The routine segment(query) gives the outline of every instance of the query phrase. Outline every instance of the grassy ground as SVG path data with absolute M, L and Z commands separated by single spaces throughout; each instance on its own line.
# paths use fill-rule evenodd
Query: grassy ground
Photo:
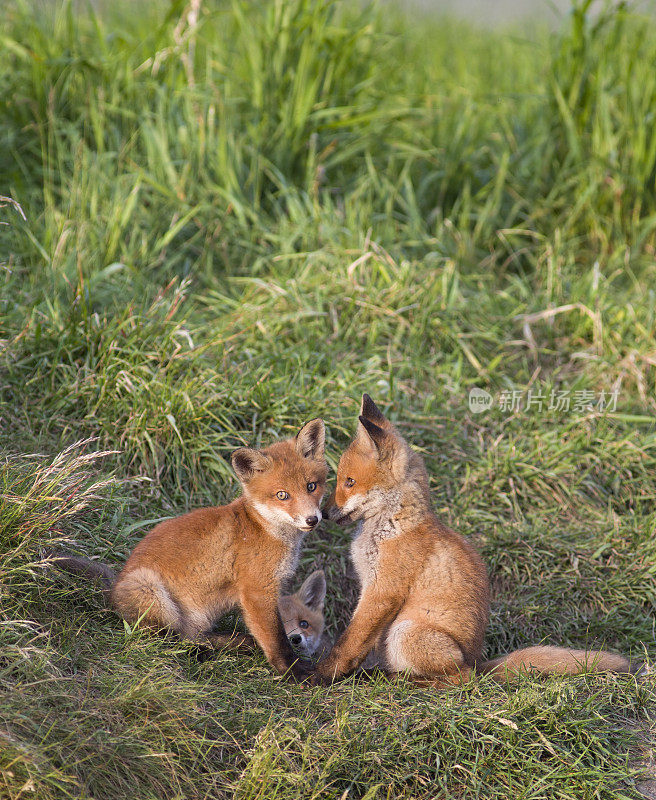
M 29 5 L 9 0 L 0 34 L 0 192 L 21 203 L 0 209 L 0 798 L 76 798 L 606 798 L 637 797 L 635 767 L 653 735 L 654 684 L 621 677 L 526 680 L 511 690 L 478 679 L 466 688 L 438 693 L 401 684 L 345 682 L 329 690 L 292 687 L 273 677 L 262 657 L 225 654 L 199 664 L 190 647 L 126 629 L 91 588 L 49 573 L 40 563 L 42 546 L 57 540 L 118 565 L 153 520 L 235 495 L 228 454 L 238 444 L 269 441 L 317 414 L 327 419 L 331 466 L 353 430 L 360 392 L 369 391 L 427 458 L 436 506 L 444 520 L 472 538 L 489 564 L 494 593 L 487 654 L 541 641 L 583 646 L 597 642 L 628 654 L 655 657 L 656 561 L 656 331 L 656 125 L 656 22 L 622 10 L 588 20 L 580 4 L 559 35 L 480 32 L 461 23 L 405 19 L 385 10 L 306 0 L 202 2 L 197 23 L 183 2 L 100 4 L 98 14 L 61 4 Z M 328 619 L 333 633 L 345 623 L 358 591 L 347 559 L 348 533 L 324 523 L 305 548 L 300 572 L 323 565 L 329 578 Z M 502 408 L 501 392 L 570 392 L 571 409 Z M 470 412 L 467 393 L 476 386 L 490 391 L 495 405 L 481 415 Z M 617 402 L 604 411 L 573 399 L 602 393 L 617 392 Z

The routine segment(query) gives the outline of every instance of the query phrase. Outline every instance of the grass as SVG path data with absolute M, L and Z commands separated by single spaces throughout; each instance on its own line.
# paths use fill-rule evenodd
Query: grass
M 90 587 L 50 573 L 41 562 L 44 547 L 58 541 L 118 565 L 154 521 L 202 504 L 224 502 L 237 491 L 228 458 L 233 447 L 291 434 L 303 420 L 322 414 L 328 424 L 328 458 L 333 468 L 353 429 L 360 392 L 369 391 L 428 461 L 436 507 L 444 520 L 472 539 L 488 563 L 494 592 L 487 655 L 536 642 L 605 646 L 639 657 L 656 658 L 656 426 L 655 248 L 656 244 L 655 22 L 622 5 L 592 16 L 589 2 L 577 3 L 557 33 L 486 31 L 453 20 L 411 19 L 386 7 L 300 0 L 202 2 L 196 22 L 183 2 L 71 4 L 9 1 L 0 35 L 0 792 L 2 798 L 483 798 L 637 798 L 641 751 L 653 745 L 654 684 L 625 677 L 526 679 L 510 690 L 484 679 L 440 694 L 381 679 L 365 686 L 349 680 L 330 689 L 301 689 L 274 678 L 262 657 L 226 654 L 199 664 L 191 647 L 124 627 Z M 358 591 L 348 560 L 348 533 L 326 524 L 307 540 L 298 577 L 321 565 L 329 579 L 328 621 L 333 634 L 346 624 Z M 618 392 L 614 409 L 501 408 L 501 392 Z M 473 415 L 466 399 L 475 386 L 495 396 L 492 410 Z

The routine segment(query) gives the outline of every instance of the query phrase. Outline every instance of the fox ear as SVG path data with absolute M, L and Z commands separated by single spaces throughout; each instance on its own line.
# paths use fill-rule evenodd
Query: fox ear
M 232 452 L 231 461 L 234 471 L 241 483 L 245 483 L 249 482 L 257 472 L 262 472 L 268 469 L 271 465 L 271 459 L 267 456 L 259 451 L 251 448 L 242 447 Z
M 326 580 L 323 570 L 317 570 L 312 573 L 305 579 L 298 592 L 298 596 L 301 602 L 305 605 L 316 611 L 322 611 L 326 594 Z
M 389 422 L 376 405 L 373 400 L 368 394 L 364 393 L 362 396 L 360 416 L 363 417 L 381 427 L 385 427 Z
M 302 457 L 315 460 L 323 460 L 325 444 L 325 426 L 323 420 L 319 418 L 315 418 L 304 425 L 298 433 L 295 440 L 296 450 Z
M 358 436 L 367 444 L 372 448 L 376 455 L 379 455 L 385 446 L 389 438 L 387 432 L 377 424 L 363 416 L 359 416 L 359 421 L 360 425 L 358 429 Z

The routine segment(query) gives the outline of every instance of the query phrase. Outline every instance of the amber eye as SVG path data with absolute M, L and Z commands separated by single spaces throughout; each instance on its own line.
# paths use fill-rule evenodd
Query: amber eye
M 309 482 L 307 485 L 307 491 L 310 493 L 314 492 L 316 488 L 317 484 L 314 482 Z
M 305 620 L 300 620 L 299 625 L 299 627 L 303 629 L 307 629 L 309 627 L 309 623 Z
M 349 477 L 345 480 L 345 486 L 348 488 L 352 487 L 355 483 L 355 480 Z
M 276 492 L 276 496 L 279 500 L 283 501 L 288 499 L 289 498 L 289 494 L 285 491 L 280 491 Z

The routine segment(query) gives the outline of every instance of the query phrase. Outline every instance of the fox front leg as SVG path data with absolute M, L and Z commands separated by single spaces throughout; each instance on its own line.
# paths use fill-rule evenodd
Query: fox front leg
M 279 613 L 276 596 L 244 594 L 240 603 L 246 625 L 265 655 L 268 661 L 279 674 L 289 673 L 295 678 L 300 680 L 309 674 L 309 670 L 295 655 L 290 645 Z
M 383 630 L 398 613 L 398 606 L 390 598 L 378 595 L 372 592 L 365 592 L 360 600 L 349 625 L 327 657 L 317 664 L 316 672 L 319 679 L 328 682 L 338 679 L 354 671 L 361 664 L 375 644 Z

